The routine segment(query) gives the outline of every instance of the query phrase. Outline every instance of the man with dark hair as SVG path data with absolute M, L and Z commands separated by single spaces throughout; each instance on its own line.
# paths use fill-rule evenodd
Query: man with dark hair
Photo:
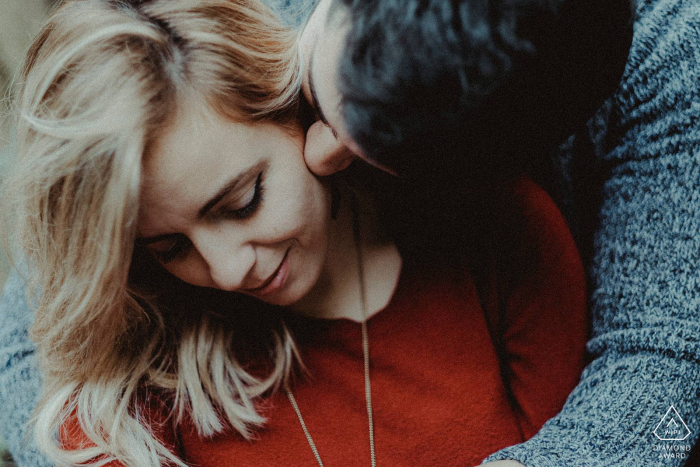
M 631 5 L 628 0 L 320 0 L 302 35 L 301 48 L 305 68 L 303 91 L 319 118 L 308 130 L 305 156 L 310 169 L 323 176 L 347 167 L 356 157 L 414 182 L 444 180 L 449 184 L 476 185 L 491 177 L 526 171 L 552 193 L 569 221 L 589 270 L 593 327 L 589 350 L 593 359 L 560 415 L 549 421 L 535 438 L 492 455 L 490 465 L 524 465 L 528 467 L 683 465 L 700 432 L 700 287 L 697 276 L 700 263 L 700 133 L 697 127 L 700 116 L 700 3 L 681 0 L 650 0 Z M 677 438 L 663 437 L 656 429 L 672 412 L 688 432 Z
M 445 159 L 444 143 L 455 149 L 448 155 L 464 159 L 466 153 L 489 153 L 489 157 L 540 148 L 549 151 L 590 117 L 617 84 L 624 67 L 631 38 L 630 0 L 554 1 L 482 1 L 408 0 L 398 1 L 336 0 L 337 6 L 330 0 L 321 0 L 302 35 L 307 67 L 304 91 L 311 102 L 321 93 L 329 93 L 324 106 L 314 104 L 320 116 L 350 149 L 371 162 L 396 169 L 424 160 L 437 146 Z M 317 153 L 324 162 L 337 160 L 323 151 L 312 151 L 317 131 L 311 131 L 309 166 L 319 174 L 327 172 L 314 157 Z M 338 121 L 331 125 L 326 116 Z

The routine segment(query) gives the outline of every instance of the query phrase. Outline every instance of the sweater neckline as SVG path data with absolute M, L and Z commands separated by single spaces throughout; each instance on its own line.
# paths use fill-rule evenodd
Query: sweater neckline
M 313 317 L 294 312 L 288 309 L 283 309 L 284 320 L 288 327 L 300 344 L 315 342 L 340 341 L 355 341 L 360 337 L 362 323 L 345 317 L 337 318 L 329 318 Z M 379 336 L 390 330 L 394 315 L 405 307 L 406 295 L 410 287 L 408 287 L 410 267 L 404 259 L 398 279 L 391 296 L 386 306 L 372 314 L 367 321 L 371 336 Z

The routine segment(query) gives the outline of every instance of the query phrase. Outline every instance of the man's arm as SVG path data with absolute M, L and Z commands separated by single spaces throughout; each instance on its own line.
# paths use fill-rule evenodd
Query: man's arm
M 598 466 L 682 466 L 689 453 L 684 450 L 696 442 L 700 433 L 700 27 L 700 3 L 680 0 L 640 1 L 630 59 L 619 89 L 614 96 L 602 160 L 605 173 L 591 268 L 592 282 L 591 311 L 593 315 L 593 337 L 587 346 L 594 358 L 560 414 L 549 421 L 531 441 L 499 451 L 486 460 L 514 459 L 529 467 Z M 678 425 L 680 434 L 657 432 L 663 438 L 686 437 L 682 440 L 663 441 L 653 433 L 672 405 L 683 421 L 664 419 L 664 427 L 671 429 Z
M 33 320 L 33 313 L 28 306 L 25 293 L 26 289 L 23 278 L 14 270 L 7 280 L 0 303 L 0 434 L 6 442 L 15 462 L 18 467 L 41 467 L 51 465 L 39 452 L 26 425 L 38 401 L 41 387 L 41 379 L 36 358 L 34 345 L 27 334 Z

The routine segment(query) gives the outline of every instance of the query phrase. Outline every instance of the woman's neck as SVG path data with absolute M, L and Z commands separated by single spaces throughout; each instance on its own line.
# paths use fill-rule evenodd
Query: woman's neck
M 298 313 L 318 318 L 331 319 L 345 318 L 360 322 L 386 307 L 394 293 L 402 267 L 402 260 L 394 243 L 386 238 L 381 228 L 372 200 L 365 194 L 355 192 L 342 181 L 340 183 L 341 200 L 336 218 L 331 223 L 329 249 L 325 265 L 318 282 L 311 291 L 291 308 Z M 364 285 L 366 310 L 363 309 L 360 282 L 360 268 L 361 266 Z M 359 225 L 359 238 L 355 235 L 353 224 L 355 216 Z M 361 254 L 357 255 L 359 246 Z

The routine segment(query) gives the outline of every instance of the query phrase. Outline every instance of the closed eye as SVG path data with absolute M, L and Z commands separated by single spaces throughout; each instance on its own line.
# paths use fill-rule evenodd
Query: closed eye
M 264 191 L 263 180 L 263 172 L 260 172 L 253 187 L 248 192 L 242 202 L 244 204 L 242 207 L 224 208 L 221 213 L 222 217 L 242 220 L 251 217 L 259 208 L 263 200 Z
M 221 208 L 217 217 L 235 220 L 244 220 L 249 218 L 255 214 L 259 208 L 263 200 L 264 191 L 263 180 L 264 182 L 263 172 L 260 172 L 253 187 L 250 188 L 242 200 L 236 200 L 235 206 L 244 205 L 241 207 L 225 207 Z M 192 243 L 188 237 L 182 234 L 173 234 L 159 241 L 148 244 L 148 249 L 161 263 L 166 264 L 184 256 L 192 246 Z

